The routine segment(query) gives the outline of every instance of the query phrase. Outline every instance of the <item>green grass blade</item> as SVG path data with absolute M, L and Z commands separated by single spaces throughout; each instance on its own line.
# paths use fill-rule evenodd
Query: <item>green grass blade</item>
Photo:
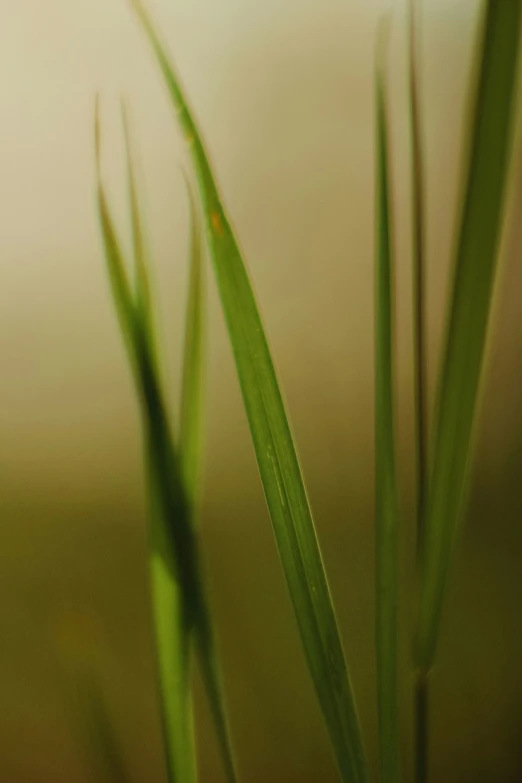
M 433 662 L 453 546 L 465 495 L 467 471 L 471 455 L 473 427 L 502 222 L 505 185 L 508 168 L 520 32 L 521 0 L 487 0 L 480 52 L 478 82 L 475 98 L 468 174 L 458 244 L 450 314 L 438 394 L 434 440 L 433 462 L 427 509 L 423 580 L 415 648 L 416 664 L 422 670 L 428 670 Z
M 185 633 L 193 633 L 212 714 L 228 781 L 235 783 L 234 762 L 225 710 L 213 630 L 203 583 L 196 538 L 192 520 L 192 512 L 187 501 L 180 461 L 174 447 L 164 403 L 154 370 L 153 360 L 145 351 L 141 355 L 141 370 L 151 474 L 156 477 L 157 495 L 159 511 L 158 518 L 165 520 L 165 529 L 161 532 L 159 541 L 173 548 L 167 552 L 161 548 L 158 554 L 169 568 L 169 558 L 176 558 L 172 564 L 177 581 L 182 591 Z
M 221 300 L 229 332 L 259 468 L 280 554 L 310 671 L 343 780 L 356 783 L 368 780 L 359 724 L 339 634 L 310 510 L 284 406 L 264 331 L 247 272 L 232 230 L 223 209 L 204 148 L 174 71 L 141 5 L 134 0 L 133 4 L 147 33 L 164 76 L 192 157 L 203 206 L 204 217 Z
M 412 247 L 413 331 L 414 395 L 415 441 L 417 554 L 421 558 L 425 505 L 427 449 L 426 388 L 425 288 L 425 220 L 424 173 L 420 111 L 418 42 L 419 12 L 420 0 L 409 0 L 409 84 L 411 147 L 412 231 Z
M 151 313 L 150 286 L 148 276 L 148 271 L 145 256 L 144 238 L 139 206 L 135 170 L 133 162 L 128 115 L 126 104 L 122 100 L 122 121 L 124 132 L 126 154 L 129 203 L 132 230 L 134 265 L 136 277 L 136 296 L 137 308 L 145 322 L 148 323 Z
M 188 662 L 188 631 L 185 617 L 184 598 L 178 583 L 175 551 L 160 499 L 162 491 L 160 478 L 150 451 L 158 446 L 153 441 L 146 452 L 146 462 L 148 467 L 151 510 L 150 537 L 150 562 L 152 599 L 158 661 L 161 707 L 165 734 L 167 765 L 170 783 L 196 783 Z M 140 395 L 145 395 L 144 382 L 144 365 L 148 366 L 153 359 L 145 360 L 150 343 L 144 331 L 142 316 L 138 311 L 126 276 L 123 255 L 117 239 L 99 176 L 98 203 L 107 264 L 115 305 L 119 315 L 121 327 L 126 339 Z M 99 121 L 96 127 L 98 172 L 99 168 Z M 144 405 L 144 421 L 147 427 L 147 412 Z
M 419 80 L 420 44 L 420 0 L 409 0 L 409 84 L 411 152 L 412 238 L 412 281 L 413 381 L 414 437 L 416 501 L 416 555 L 417 565 L 420 569 L 422 556 L 425 521 L 427 481 L 427 401 L 426 396 L 427 378 L 426 311 L 425 229 L 424 159 L 423 152 Z M 417 672 L 413 686 L 414 716 L 414 740 L 413 747 L 415 783 L 423 783 L 427 780 L 429 740 L 429 681 L 423 672 Z
M 231 783 L 237 780 L 234 758 L 230 741 L 222 682 L 221 668 L 219 664 L 216 645 L 211 618 L 207 602 L 200 600 L 195 615 L 194 633 L 196 647 L 199 657 L 202 677 L 213 721 L 227 779 Z
M 149 533 L 150 547 L 149 554 L 153 616 L 158 663 L 159 687 L 168 776 L 170 783 L 193 783 L 197 780 L 192 701 L 190 682 L 190 660 L 191 634 L 184 607 L 184 597 L 176 576 L 176 558 L 169 532 L 169 526 L 162 509 L 160 480 L 153 468 L 154 460 L 148 454 L 147 461 L 149 478 L 150 526 Z
M 375 517 L 376 591 L 376 642 L 380 771 L 380 783 L 397 783 L 399 776 L 397 686 L 397 616 L 398 500 L 395 458 L 393 372 L 393 275 L 392 224 L 388 151 L 388 127 L 383 66 L 379 61 L 376 88 L 377 134 L 377 246 L 375 272 Z M 384 52 L 384 48 L 378 52 L 380 61 Z
M 101 227 L 114 298 L 128 345 L 142 407 L 145 451 L 151 503 L 150 547 L 152 593 L 159 668 L 163 720 L 167 747 L 167 763 L 170 779 L 175 783 L 193 783 L 196 779 L 189 678 L 190 639 L 193 634 L 200 658 L 228 781 L 235 783 L 233 759 L 227 726 L 213 631 L 202 579 L 197 543 L 192 523 L 193 510 L 185 489 L 180 458 L 175 448 L 153 347 L 142 310 L 138 306 L 138 294 L 135 302 L 126 276 L 123 255 L 116 236 L 99 176 L 98 198 Z M 99 125 L 96 121 L 96 148 L 99 173 Z M 133 217 L 134 229 L 139 219 L 137 208 Z M 142 255 L 143 268 L 146 275 L 146 259 Z
M 133 363 L 135 363 L 134 347 L 136 324 L 132 293 L 127 276 L 122 252 L 110 213 L 101 175 L 101 162 L 99 116 L 99 108 L 97 100 L 95 118 L 95 151 L 97 182 L 97 200 L 98 212 L 107 266 L 113 299 L 119 322 L 121 331 Z
M 190 263 L 189 284 L 185 334 L 181 399 L 179 446 L 187 495 L 193 509 L 196 507 L 201 467 L 201 459 L 203 423 L 204 361 L 205 347 L 204 332 L 205 322 L 204 299 L 205 290 L 204 281 L 204 267 L 202 261 L 201 230 L 196 204 L 192 190 L 187 180 L 190 209 Z

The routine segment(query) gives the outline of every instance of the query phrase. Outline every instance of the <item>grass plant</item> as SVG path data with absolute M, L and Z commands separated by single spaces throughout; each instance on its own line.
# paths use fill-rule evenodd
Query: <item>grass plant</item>
M 312 514 L 277 373 L 243 254 L 214 176 L 203 138 L 172 61 L 141 0 L 130 1 L 150 45 L 187 146 L 198 195 L 189 186 L 192 220 L 191 270 L 188 303 L 179 435 L 174 437 L 163 385 L 136 180 L 130 148 L 128 122 L 124 120 L 128 165 L 128 186 L 133 242 L 133 284 L 112 220 L 102 180 L 98 118 L 95 125 L 99 216 L 113 297 L 141 405 L 146 469 L 150 491 L 150 569 L 167 765 L 171 783 L 195 783 L 197 778 L 190 679 L 192 650 L 197 652 L 228 781 L 238 780 L 226 716 L 210 607 L 199 558 L 199 533 L 195 525 L 202 444 L 205 323 L 203 249 L 204 235 L 217 283 L 267 505 L 306 660 L 341 779 L 346 783 L 369 783 L 370 777 L 354 695 Z M 416 783 L 428 780 L 428 674 L 434 662 L 457 532 L 465 511 L 466 489 L 473 458 L 473 441 L 503 217 L 510 158 L 522 6 L 520 0 L 485 0 L 476 50 L 476 66 L 472 81 L 462 203 L 455 238 L 452 287 L 448 299 L 447 329 L 440 364 L 430 449 L 427 434 L 425 331 L 425 227 L 422 124 L 420 114 L 417 0 L 411 0 L 409 64 L 412 151 L 414 411 L 417 512 L 419 612 L 414 637 L 416 739 L 412 743 Z M 383 42 L 377 58 L 376 98 L 375 399 L 375 614 L 380 772 L 381 783 L 397 783 L 408 778 L 399 765 L 399 718 L 397 706 L 398 545 L 401 523 L 397 485 L 394 428 L 394 283 L 392 162 Z

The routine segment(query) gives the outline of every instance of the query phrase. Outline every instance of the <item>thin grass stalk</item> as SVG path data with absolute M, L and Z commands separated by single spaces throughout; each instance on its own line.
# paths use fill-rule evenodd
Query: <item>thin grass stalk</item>
M 415 643 L 415 662 L 420 671 L 427 673 L 433 664 L 439 635 L 441 617 L 454 546 L 466 499 L 480 379 L 482 374 L 488 324 L 503 221 L 506 183 L 509 168 L 522 9 L 521 0 L 488 0 L 485 6 L 478 52 L 478 77 L 474 96 L 466 187 L 458 239 L 451 303 L 438 390 L 433 445 L 433 457 L 426 514 L 420 606 Z
M 393 373 L 394 365 L 394 273 L 390 162 L 389 151 L 389 126 L 386 101 L 384 56 L 386 51 L 385 40 L 381 37 L 379 41 L 376 86 L 377 137 L 376 149 L 377 169 L 377 226 L 375 272 L 375 497 L 376 617 L 376 639 L 380 783 L 399 783 L 399 747 L 397 681 L 398 529 L 398 504 L 395 453 Z
M 424 519 L 427 484 L 427 354 L 426 349 L 425 232 L 424 177 L 419 80 L 419 16 L 420 0 L 410 0 L 409 11 L 409 88 L 411 143 L 412 240 L 413 348 L 413 367 L 414 437 L 416 504 L 416 542 L 417 570 L 420 578 L 424 533 Z M 416 673 L 414 684 L 414 778 L 416 783 L 426 783 L 428 767 L 429 733 L 429 685 L 427 676 L 423 673 Z

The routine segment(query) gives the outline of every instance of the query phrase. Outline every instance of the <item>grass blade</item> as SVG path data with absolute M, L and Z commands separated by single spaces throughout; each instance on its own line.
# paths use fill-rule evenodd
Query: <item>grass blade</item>
M 101 154 L 99 116 L 99 103 L 97 99 L 95 111 L 95 156 L 97 180 L 97 204 L 105 255 L 113 299 L 119 322 L 121 331 L 134 368 L 135 360 L 134 346 L 136 326 L 132 293 L 128 280 L 125 266 L 108 205 L 101 174 Z
M 200 192 L 210 249 L 222 304 L 228 328 L 261 477 L 279 551 L 310 671 L 343 780 L 353 783 L 367 782 L 368 778 L 357 715 L 331 599 L 300 468 L 268 345 L 247 272 L 233 232 L 225 214 L 202 142 L 175 73 L 141 4 L 133 0 L 133 5 L 149 38 L 166 82 L 183 132 L 190 150 Z
M 106 257 L 115 303 L 127 341 L 141 403 L 151 510 L 150 539 L 151 583 L 160 686 L 169 778 L 173 783 L 192 783 L 196 780 L 189 675 L 191 638 L 195 639 L 223 754 L 228 781 L 234 783 L 235 777 L 219 675 L 213 632 L 202 579 L 197 543 L 192 523 L 193 511 L 185 489 L 180 459 L 175 448 L 150 335 L 143 310 L 139 306 L 139 292 L 134 300 L 126 276 L 123 255 L 117 239 L 99 175 L 98 200 Z M 96 126 L 97 165 L 99 174 L 99 128 L 97 119 Z M 132 217 L 134 234 L 139 224 L 138 207 Z M 146 279 L 146 263 L 142 255 L 143 272 L 137 291 Z M 129 162 L 129 181 L 133 182 L 132 162 Z M 130 203 L 138 204 L 135 193 Z
M 413 390 L 414 412 L 416 507 L 416 544 L 417 566 L 421 566 L 425 522 L 427 478 L 427 425 L 426 402 L 427 370 L 425 310 L 426 297 L 425 286 L 425 227 L 424 174 L 420 106 L 419 77 L 419 20 L 420 0 L 409 0 L 409 84 L 411 147 L 412 233 L 412 273 L 413 325 Z M 427 779 L 429 740 L 429 686 L 428 679 L 423 672 L 416 672 L 414 686 L 414 755 L 415 783 L 424 783 Z
M 185 634 L 192 633 L 201 665 L 202 674 L 228 781 L 235 783 L 236 778 L 222 690 L 221 679 L 211 618 L 204 589 L 195 532 L 192 522 L 193 514 L 187 502 L 181 464 L 175 451 L 163 400 L 155 377 L 151 358 L 144 355 L 142 368 L 144 395 L 146 402 L 146 420 L 148 449 L 150 457 L 151 473 L 155 479 L 159 511 L 158 518 L 165 520 L 165 527 L 158 531 L 159 555 L 170 570 L 169 558 L 173 556 L 172 568 L 183 595 L 183 615 L 182 622 Z M 172 550 L 165 551 L 166 546 L 171 546 Z
M 376 610 L 376 641 L 380 774 L 380 783 L 397 783 L 399 776 L 397 686 L 397 617 L 398 501 L 395 458 L 393 372 L 393 282 L 392 219 L 390 201 L 390 171 L 388 155 L 388 128 L 383 57 L 385 51 L 384 40 L 380 40 L 378 55 L 376 95 L 377 127 L 377 242 L 375 273 L 375 498 Z
M 191 188 L 187 180 L 190 209 L 190 268 L 182 381 L 179 443 L 186 491 L 192 507 L 195 507 L 201 467 L 201 448 L 203 425 L 204 355 L 205 351 L 204 338 L 205 317 L 204 308 L 204 267 L 202 261 L 201 228 L 194 196 Z
M 155 468 L 153 453 L 158 444 L 151 442 L 146 450 L 151 511 L 150 530 L 150 564 L 152 600 L 158 663 L 161 706 L 166 746 L 167 767 L 171 783 L 195 783 L 195 773 L 189 686 L 188 647 L 189 642 L 183 595 L 177 579 L 176 556 L 161 502 L 161 476 Z M 101 182 L 99 177 L 98 203 L 107 264 L 116 308 L 120 316 L 120 324 L 125 335 L 140 395 L 145 395 L 144 380 L 144 369 L 148 364 L 145 358 L 149 342 L 143 331 L 143 324 L 126 277 L 123 255 L 117 239 Z M 150 430 L 147 420 L 146 400 L 143 411 L 145 427 Z
M 150 454 L 147 458 L 149 489 L 150 519 L 149 531 L 151 588 L 155 635 L 158 664 L 158 674 L 163 730 L 166 747 L 167 772 L 170 783 L 196 783 L 196 768 L 192 700 L 190 682 L 191 629 L 186 615 L 182 590 L 176 578 L 176 559 L 168 529 L 168 523 L 162 510 L 160 478 L 153 468 L 153 460 Z
M 409 17 L 409 92 L 410 106 L 412 191 L 413 257 L 413 323 L 415 443 L 417 502 L 416 512 L 417 534 L 417 550 L 420 558 L 422 546 L 425 505 L 427 446 L 426 393 L 425 300 L 425 227 L 424 180 L 418 75 L 418 0 L 410 0 Z
M 127 168 L 127 174 L 133 245 L 134 265 L 136 280 L 136 308 L 146 328 L 152 332 L 152 313 L 149 277 L 145 256 L 144 238 L 140 212 L 136 181 L 135 168 L 133 163 L 128 116 L 128 112 L 124 101 L 122 101 L 122 121 L 124 132 Z
M 435 425 L 433 462 L 427 509 L 422 588 L 415 648 L 416 663 L 420 670 L 428 670 L 433 662 L 453 547 L 464 498 L 471 452 L 473 427 L 502 222 L 505 185 L 508 168 L 520 32 L 521 0 L 487 0 L 480 49 L 478 81 L 475 98 L 469 164 L 457 252 L 449 321 L 439 386 Z

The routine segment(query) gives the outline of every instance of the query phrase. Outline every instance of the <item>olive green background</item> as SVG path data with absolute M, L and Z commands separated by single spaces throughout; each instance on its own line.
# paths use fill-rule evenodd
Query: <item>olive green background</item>
M 145 555 L 145 513 L 137 408 L 109 296 L 94 209 L 92 119 L 95 91 L 101 91 L 105 168 L 116 213 L 125 230 L 123 160 L 118 101 L 123 92 L 130 103 L 137 138 L 173 406 L 177 399 L 186 276 L 187 208 L 179 165 L 184 156 L 167 100 L 146 45 L 125 0 L 4 0 L 0 7 L 0 783 L 105 780 L 91 747 L 85 717 L 88 682 L 101 692 L 132 782 L 164 780 L 155 694 Z M 373 49 L 378 14 L 390 6 L 394 12 L 390 58 L 397 260 L 399 449 L 403 515 L 402 564 L 401 683 L 405 780 L 410 779 L 411 739 L 409 641 L 415 600 L 413 567 L 408 125 L 407 121 L 404 3 L 372 0 L 150 0 L 188 89 L 253 276 L 290 410 L 336 604 L 371 761 L 375 767 L 375 687 L 373 667 L 372 425 Z M 522 401 L 521 232 L 522 182 L 518 135 L 477 440 L 469 511 L 459 544 L 433 683 L 432 783 L 514 783 L 522 779 L 522 530 Z M 230 719 L 243 781 L 335 781 L 335 770 L 303 660 L 272 537 L 213 280 L 209 283 L 209 364 L 202 539 L 225 671 Z M 467 85 L 479 2 L 424 0 L 423 103 L 427 154 L 430 378 L 434 384 L 459 186 Z M 209 718 L 196 678 L 201 781 L 223 780 Z

